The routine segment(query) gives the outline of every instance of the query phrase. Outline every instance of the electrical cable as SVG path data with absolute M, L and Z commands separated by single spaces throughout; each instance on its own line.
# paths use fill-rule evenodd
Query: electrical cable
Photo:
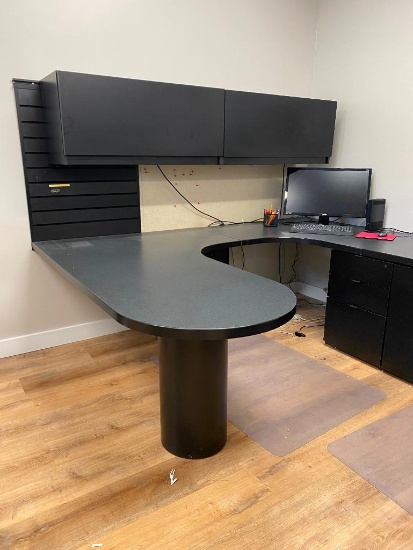
M 308 328 L 320 326 L 325 326 L 325 323 L 318 323 L 320 324 L 306 325 L 308 324 L 302 325 L 299 329 L 300 333 L 301 332 L 303 328 Z
M 227 224 L 230 225 L 238 225 L 249 223 L 253 223 L 262 222 L 262 218 L 258 218 L 253 220 L 244 222 L 245 221 L 238 222 L 223 220 L 205 212 L 196 207 L 193 203 L 182 194 L 170 180 L 163 171 L 159 165 L 156 165 L 164 178 L 179 195 L 195 210 L 201 214 L 208 217 L 213 219 L 214 221 L 209 224 L 209 228 L 216 224 L 219 226 L 223 226 Z
M 296 251 L 295 252 L 295 256 L 292 265 L 291 270 L 292 268 L 292 275 L 289 280 L 289 281 L 285 283 L 291 290 L 291 283 L 295 280 L 296 276 L 296 264 L 298 260 L 298 245 L 299 244 L 295 243 L 295 247 Z
M 302 328 L 307 328 L 319 326 L 325 326 L 325 318 L 324 316 L 320 318 L 308 319 L 307 320 L 302 318 L 298 319 L 294 317 L 285 325 L 277 329 L 277 333 L 278 332 L 292 336 L 301 337 L 306 337 L 306 334 L 302 332 Z M 301 326 L 299 329 L 295 330 L 291 325 L 292 323 L 296 323 L 303 320 L 306 321 L 306 324 Z M 307 324 L 309 323 L 317 323 L 315 324 Z M 323 321 L 319 324 L 318 321 Z
M 282 282 L 285 274 L 286 261 L 285 252 L 285 248 L 284 243 L 280 242 L 279 244 L 278 251 L 278 258 L 279 264 L 278 262 L 279 282 L 282 284 L 286 284 Z M 282 253 L 282 259 L 281 256 L 281 251 Z
M 240 245 L 242 256 L 242 265 L 241 269 L 244 270 L 245 266 L 245 254 L 243 245 L 242 244 Z
M 278 267 L 279 283 L 282 284 L 281 266 L 281 248 L 282 244 L 280 241 L 278 248 Z
M 408 237 L 413 235 L 413 232 L 404 231 L 399 229 L 393 228 L 384 228 L 381 230 L 386 231 L 391 231 L 397 233 L 402 233 L 402 235 L 396 235 L 399 237 Z
M 283 164 L 282 181 L 282 185 L 280 203 L 280 207 L 279 211 L 281 215 L 282 212 L 283 206 L 283 201 L 285 185 L 286 164 Z
M 304 333 L 302 331 L 303 328 L 306 328 L 319 326 L 323 326 L 326 324 L 324 323 L 320 324 L 314 325 L 304 325 L 298 330 L 294 332 L 294 335 L 298 337 L 305 337 L 308 336 Z
M 238 225 L 251 224 L 260 222 L 261 223 L 263 222 L 263 218 L 259 218 L 249 221 L 234 222 L 232 221 L 225 221 L 221 224 L 216 221 L 212 222 L 208 225 L 208 227 L 225 225 Z
M 222 220 L 199 209 L 188 200 L 175 186 L 169 179 L 165 174 L 159 165 L 157 165 L 158 168 L 161 173 L 165 179 L 178 194 L 195 210 L 203 215 L 213 219 L 221 225 L 225 225 L 225 223 L 233 223 L 231 222 L 225 222 Z

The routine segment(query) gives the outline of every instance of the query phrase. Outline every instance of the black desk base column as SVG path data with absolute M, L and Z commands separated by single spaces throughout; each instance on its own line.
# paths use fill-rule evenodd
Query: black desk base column
M 192 459 L 209 457 L 219 452 L 226 443 L 227 431 L 227 388 L 228 340 L 184 340 L 162 337 L 159 340 L 161 428 L 161 438 L 163 446 L 171 453 L 180 457 Z

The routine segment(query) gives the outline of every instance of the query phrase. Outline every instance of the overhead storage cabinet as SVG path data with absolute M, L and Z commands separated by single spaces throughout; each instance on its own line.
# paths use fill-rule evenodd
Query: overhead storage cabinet
M 41 81 L 42 102 L 45 109 L 49 135 L 52 139 L 52 149 L 50 159 L 52 164 L 138 164 L 153 157 L 166 161 L 171 157 L 193 162 L 202 157 L 202 164 L 217 163 L 217 158 L 223 155 L 224 115 L 224 90 L 211 88 L 137 80 L 60 71 L 56 71 Z
M 150 164 L 239 164 L 326 163 L 332 151 L 336 109 L 336 101 L 281 96 L 166 83 L 56 71 L 40 82 L 48 138 L 50 142 L 49 153 L 50 163 L 61 165 Z
M 332 152 L 337 102 L 333 101 L 293 97 L 236 91 L 226 91 L 225 104 L 225 133 L 224 150 L 225 162 L 237 164 L 241 161 L 248 162 L 254 159 L 259 163 L 326 163 Z

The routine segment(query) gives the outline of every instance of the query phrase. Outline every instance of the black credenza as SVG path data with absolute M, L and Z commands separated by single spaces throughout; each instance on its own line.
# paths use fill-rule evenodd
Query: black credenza
M 331 257 L 324 338 L 325 343 L 372 365 L 380 368 L 409 382 L 413 382 L 413 342 L 410 329 L 413 312 L 413 268 L 356 254 L 333 250 Z

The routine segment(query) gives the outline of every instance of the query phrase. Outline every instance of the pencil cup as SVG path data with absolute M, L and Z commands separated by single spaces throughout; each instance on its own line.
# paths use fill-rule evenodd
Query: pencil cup
M 275 213 L 266 213 L 264 210 L 263 221 L 263 225 L 266 227 L 277 227 L 278 225 L 278 214 L 274 212 Z

